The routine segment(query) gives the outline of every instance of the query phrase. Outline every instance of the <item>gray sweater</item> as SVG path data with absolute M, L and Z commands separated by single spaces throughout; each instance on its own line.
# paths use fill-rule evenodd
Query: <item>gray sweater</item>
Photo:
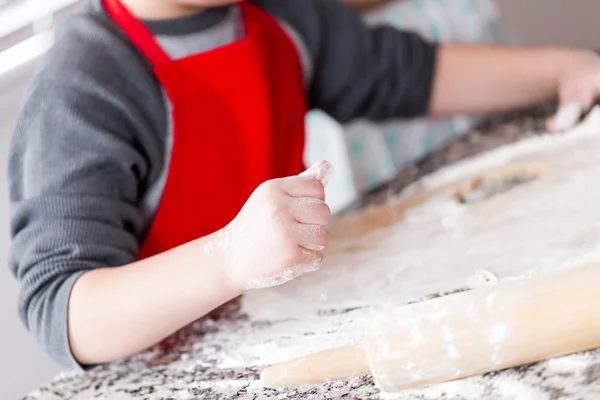
M 138 248 L 153 217 L 162 193 L 171 147 L 170 105 L 146 61 L 102 10 L 99 0 L 90 0 L 83 10 L 64 24 L 53 47 L 45 57 L 38 74 L 31 85 L 12 139 L 8 171 L 10 190 L 12 245 L 9 266 L 21 286 L 18 310 L 23 322 L 55 361 L 69 367 L 78 367 L 71 353 L 67 333 L 67 305 L 73 284 L 80 275 L 95 268 L 123 266 L 136 260 Z M 320 108 L 342 123 L 360 117 L 378 121 L 395 117 L 411 117 L 424 114 L 428 107 L 437 48 L 414 34 L 385 27 L 368 29 L 354 13 L 336 0 L 253 0 L 256 4 L 276 18 L 295 43 L 304 69 L 307 99 L 311 108 Z M 175 20 L 146 23 L 166 51 L 174 58 L 184 57 L 230 43 L 245 35 L 236 6 L 213 8 L 196 16 Z M 203 126 L 200 109 L 198 127 Z M 209 136 L 218 132 L 200 132 Z

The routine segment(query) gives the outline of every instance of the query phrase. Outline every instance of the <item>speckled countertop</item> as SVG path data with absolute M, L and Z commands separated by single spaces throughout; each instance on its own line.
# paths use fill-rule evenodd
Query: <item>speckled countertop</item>
M 116 400 L 133 399 L 360 399 L 380 399 L 379 391 L 368 376 L 352 380 L 299 389 L 264 390 L 258 385 L 259 370 L 255 368 L 222 368 L 223 349 L 228 342 L 241 341 L 245 335 L 250 335 L 274 323 L 269 321 L 252 320 L 241 312 L 239 300 L 235 300 L 178 333 L 161 345 L 133 359 L 98 367 L 88 372 L 69 372 L 58 376 L 49 384 L 27 396 L 24 400 L 45 400 L 64 399 L 69 400 L 100 399 Z M 455 386 L 447 385 L 439 389 L 405 394 L 403 399 L 443 400 L 474 399 L 521 399 L 525 400 L 600 399 L 600 353 L 595 351 L 472 378 Z M 349 209 L 356 209 L 369 204 L 382 202 L 422 176 L 466 157 L 522 138 L 527 135 L 544 130 L 544 118 L 553 109 L 551 104 L 533 109 L 490 118 L 464 137 L 401 172 L 392 183 L 366 196 Z

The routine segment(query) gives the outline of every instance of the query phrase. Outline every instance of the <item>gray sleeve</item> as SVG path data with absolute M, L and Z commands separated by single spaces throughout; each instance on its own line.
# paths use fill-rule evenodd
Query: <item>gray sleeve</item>
M 338 0 L 254 0 L 267 10 L 293 27 L 303 39 L 311 57 L 313 74 L 309 94 L 310 105 L 314 108 L 320 108 L 342 123 L 361 118 L 378 121 L 401 117 L 416 117 L 427 113 L 432 89 L 437 49 L 435 44 L 427 42 L 415 33 L 400 30 L 387 26 L 368 28 L 357 14 Z
M 165 128 L 164 108 L 160 103 L 161 96 L 154 82 L 148 65 L 97 16 L 80 16 L 71 21 L 46 58 L 37 77 L 33 81 L 11 142 L 8 171 L 11 213 L 10 220 L 12 241 L 9 266 L 21 286 L 18 311 L 24 324 L 35 336 L 52 359 L 65 366 L 77 367 L 69 346 L 67 331 L 67 316 L 69 296 L 74 283 L 80 275 L 95 268 L 120 266 L 136 260 L 139 239 L 147 223 L 139 208 L 140 194 L 157 174 L 148 167 L 149 159 L 160 166 L 164 149 L 160 134 Z M 136 76 L 133 81 L 124 76 Z

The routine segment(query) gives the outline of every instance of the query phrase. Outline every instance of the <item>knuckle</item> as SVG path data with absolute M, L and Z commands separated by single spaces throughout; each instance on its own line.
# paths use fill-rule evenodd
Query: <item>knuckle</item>
M 329 229 L 323 228 L 320 239 L 322 240 L 322 243 L 325 247 L 328 243 L 330 238 L 330 234 L 328 230 Z
M 329 239 L 329 231 L 324 227 L 320 227 L 316 228 L 313 236 L 315 243 L 319 245 L 324 246 L 328 243 Z
M 306 272 L 310 271 L 314 271 L 318 269 L 321 265 L 323 263 L 324 257 L 321 252 L 315 251 L 305 250 L 305 257 L 304 255 L 305 263 L 305 270 Z
M 291 225 L 294 217 L 292 211 L 290 207 L 286 202 L 279 199 L 272 202 L 271 207 L 270 218 L 277 223 L 281 230 L 284 231 L 287 235 L 291 235 L 292 230 Z
M 285 224 L 281 223 L 279 226 L 279 233 L 278 231 L 279 236 L 283 242 L 286 253 L 293 253 L 296 251 L 297 243 L 296 236 Z
M 322 264 L 324 260 L 324 256 L 323 253 L 319 252 L 316 252 L 315 254 L 315 258 L 317 262 L 317 265 L 321 265 Z
M 277 203 L 272 201 L 268 198 L 266 202 L 266 208 L 261 213 L 263 216 L 264 214 L 267 221 L 276 222 L 281 218 L 279 218 L 280 212 L 279 207 Z M 276 224 L 277 227 L 280 224 Z
M 324 202 L 319 205 L 319 212 L 322 216 L 325 221 L 323 222 L 329 222 L 329 221 L 331 218 L 331 210 L 329 206 L 325 203 Z
M 285 208 L 281 201 L 275 198 L 272 198 L 270 202 L 270 209 L 272 217 L 279 218 L 280 218 L 283 213 L 285 212 Z
M 259 188 L 263 194 L 269 198 L 276 198 L 280 191 L 279 185 L 280 187 L 278 180 L 270 180 L 260 184 Z
M 303 261 L 304 257 L 304 253 L 303 253 L 301 248 L 298 246 L 294 244 L 293 248 L 292 246 L 288 247 L 288 253 L 287 251 L 289 263 L 292 265 L 301 264 Z
M 325 190 L 323 184 L 319 181 L 315 179 L 314 181 L 313 179 L 313 186 L 314 184 L 313 190 L 315 194 L 315 198 L 316 197 L 322 200 L 325 198 Z
M 305 196 L 315 198 L 324 199 L 325 194 L 323 185 L 320 181 L 314 178 L 302 181 L 302 190 Z

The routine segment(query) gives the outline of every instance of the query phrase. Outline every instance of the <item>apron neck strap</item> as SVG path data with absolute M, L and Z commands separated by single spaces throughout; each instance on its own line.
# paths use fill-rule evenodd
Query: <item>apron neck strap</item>
M 167 63 L 172 60 L 167 53 L 160 47 L 151 31 L 138 19 L 134 16 L 131 13 L 120 0 L 102 0 L 103 7 L 108 15 L 121 29 L 131 41 L 153 66 Z

